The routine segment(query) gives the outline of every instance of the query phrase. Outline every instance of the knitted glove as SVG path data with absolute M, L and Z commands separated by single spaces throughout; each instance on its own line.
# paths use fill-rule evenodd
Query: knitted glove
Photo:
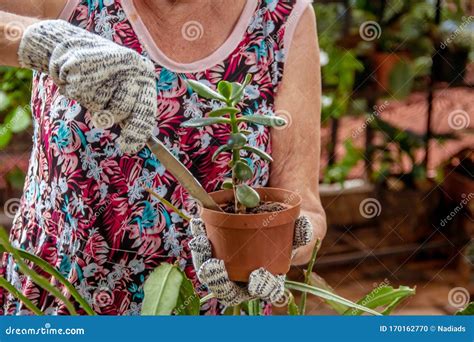
M 118 143 L 125 153 L 134 153 L 140 150 L 151 135 L 156 122 L 157 96 L 155 76 L 153 63 L 133 50 L 120 46 L 106 39 L 61 20 L 47 20 L 32 25 L 25 30 L 20 45 L 18 53 L 21 66 L 49 74 L 57 85 L 61 94 L 69 98 L 76 100 L 90 111 L 93 123 L 97 127 L 108 128 L 114 124 L 124 121 Z
M 205 284 L 221 303 L 228 306 L 233 306 L 250 299 L 257 298 L 274 303 L 279 302 L 284 295 L 284 289 L 285 275 L 279 275 L 275 276 L 263 268 L 253 271 L 250 275 L 248 284 L 245 286 L 234 282 L 229 279 L 223 260 L 212 258 L 211 244 L 206 235 L 204 223 L 201 219 L 191 219 L 190 226 L 194 238 L 189 242 L 194 266 L 197 271 L 197 275 L 201 283 Z M 303 216 L 296 221 L 293 248 L 294 249 L 306 245 L 312 240 L 313 233 L 313 229 L 312 225 L 307 217 Z

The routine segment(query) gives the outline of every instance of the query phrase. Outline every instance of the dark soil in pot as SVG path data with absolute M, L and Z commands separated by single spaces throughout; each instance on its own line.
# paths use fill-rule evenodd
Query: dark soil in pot
M 297 193 L 283 189 L 271 188 L 261 188 L 256 189 L 261 199 L 261 205 L 244 214 L 238 214 L 231 212 L 220 212 L 203 208 L 201 216 L 205 223 L 208 236 L 212 245 L 213 257 L 224 260 L 230 279 L 234 281 L 247 282 L 251 272 L 262 266 L 275 275 L 287 273 L 290 268 L 295 221 L 300 215 L 301 198 Z M 233 190 L 222 190 L 210 194 L 219 205 L 230 211 L 228 203 L 233 202 Z

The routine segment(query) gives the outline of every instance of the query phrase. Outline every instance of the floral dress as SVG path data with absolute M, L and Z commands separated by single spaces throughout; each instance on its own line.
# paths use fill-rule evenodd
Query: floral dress
M 117 315 L 138 315 L 144 297 L 143 284 L 149 273 L 163 262 L 178 263 L 199 289 L 206 291 L 198 282 L 192 265 L 188 243 L 190 235 L 187 223 L 169 208 L 144 190 L 147 186 L 189 215 L 194 215 L 196 204 L 186 191 L 146 147 L 135 155 L 122 154 L 116 143 L 120 128 L 103 129 L 93 128 L 89 111 L 76 102 L 59 94 L 57 87 L 46 74 L 35 73 L 31 103 L 34 122 L 33 147 L 22 198 L 11 232 L 11 240 L 14 246 L 28 251 L 46 260 L 60 271 L 78 290 L 98 314 Z M 202 117 L 222 104 L 198 98 L 186 85 L 185 79 L 194 79 L 214 87 L 221 80 L 242 81 L 247 73 L 253 73 L 253 82 L 245 90 L 244 102 L 241 107 L 243 114 L 274 115 L 274 101 L 284 68 L 284 63 L 292 33 L 301 14 L 308 5 L 308 1 L 249 0 L 230 38 L 211 57 L 195 63 L 179 64 L 169 59 L 155 46 L 135 10 L 131 0 L 74 0 L 68 2 L 61 17 L 70 23 L 137 51 L 155 62 L 158 102 L 156 135 L 193 174 L 208 192 L 219 189 L 224 178 L 229 175 L 229 153 L 222 153 L 215 163 L 210 160 L 213 152 L 226 141 L 229 131 L 227 127 L 215 126 L 193 129 L 181 127 L 181 123 L 192 118 Z M 69 314 L 65 306 L 20 273 L 11 256 L 5 254 L 0 273 L 46 314 Z M 269 164 L 255 155 L 243 155 L 254 169 L 254 176 L 249 182 L 255 186 L 265 186 L 269 179 Z M 271 153 L 269 129 L 248 124 L 250 145 Z M 26 307 L 4 291 L 0 295 L 2 313 L 12 315 L 31 314 Z M 206 314 L 219 314 L 222 309 L 214 299 L 203 308 Z M 54 278 L 50 282 L 70 296 Z M 84 313 L 76 303 L 79 313 Z

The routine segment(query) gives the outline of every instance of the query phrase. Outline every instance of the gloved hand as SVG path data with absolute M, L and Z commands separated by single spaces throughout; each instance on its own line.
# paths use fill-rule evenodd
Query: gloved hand
M 285 275 L 279 275 L 275 276 L 263 268 L 259 268 L 251 273 L 248 284 L 244 285 L 237 284 L 229 279 L 223 260 L 212 258 L 211 244 L 206 235 L 205 226 L 202 219 L 191 219 L 190 226 L 194 238 L 188 243 L 191 250 L 194 267 L 197 271 L 198 279 L 219 299 L 222 304 L 229 306 L 237 305 L 247 300 L 257 298 L 275 303 L 279 301 L 284 295 L 284 289 Z M 297 248 L 308 244 L 312 239 L 313 233 L 313 229 L 312 225 L 307 217 L 302 216 L 296 221 L 294 234 L 293 251 Z
M 123 121 L 122 130 L 118 142 L 122 150 L 127 153 L 136 153 L 142 148 L 151 135 L 156 122 L 157 96 L 155 75 L 153 63 L 133 50 L 121 46 L 99 36 L 60 20 L 48 20 L 39 22 L 28 27 L 23 34 L 18 53 L 20 66 L 36 70 L 49 74 L 58 86 L 61 94 L 77 101 L 91 112 L 93 124 L 98 127 L 106 128 Z

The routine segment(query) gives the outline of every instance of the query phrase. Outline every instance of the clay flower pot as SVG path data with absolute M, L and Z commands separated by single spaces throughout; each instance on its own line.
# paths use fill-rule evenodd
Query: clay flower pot
M 295 221 L 300 215 L 301 198 L 296 192 L 275 188 L 259 188 L 255 190 L 259 193 L 262 202 L 277 202 L 287 207 L 280 211 L 251 214 L 243 214 L 225 213 L 203 208 L 201 216 L 206 226 L 207 234 L 212 245 L 213 257 L 223 260 L 231 280 L 235 281 L 248 282 L 250 273 L 262 266 L 275 275 L 287 273 L 290 268 Z M 233 190 L 222 190 L 210 194 L 219 205 L 224 205 L 234 200 Z

